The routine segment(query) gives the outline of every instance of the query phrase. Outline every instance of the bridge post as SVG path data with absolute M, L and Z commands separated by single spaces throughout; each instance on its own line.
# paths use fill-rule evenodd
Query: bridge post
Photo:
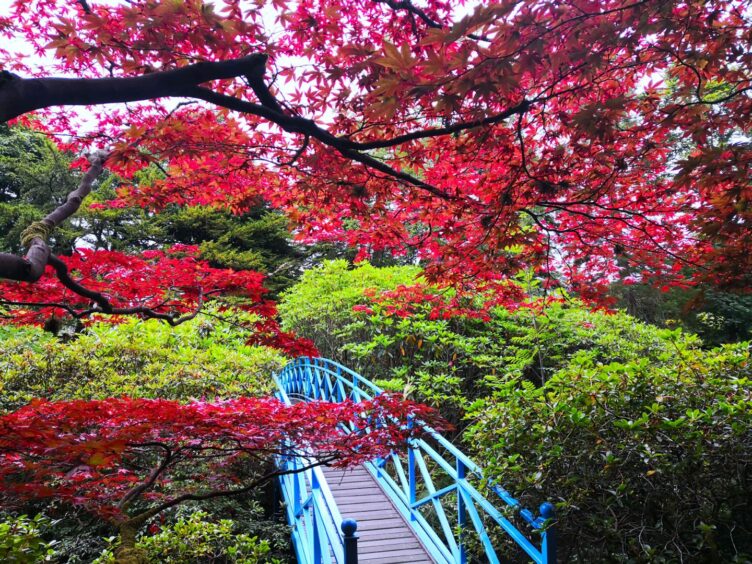
M 541 551 L 544 564 L 556 564 L 556 560 L 557 542 L 555 526 L 551 525 L 542 533 L 542 542 Z M 555 517 L 555 509 L 553 504 L 549 502 L 544 502 L 540 507 L 539 511 L 542 518 L 548 521 Z
M 300 484 L 300 477 L 298 473 L 292 472 L 290 475 L 292 479 L 293 483 L 293 510 L 296 517 L 299 515 L 302 508 L 301 503 L 302 498 Z M 292 464 L 294 470 L 296 470 L 298 465 L 297 458 L 294 458 Z
M 416 520 L 414 514 L 414 505 L 417 499 L 416 468 L 415 454 L 413 445 L 408 441 L 407 448 L 408 446 L 408 474 L 409 496 L 409 501 L 410 517 L 411 521 Z M 408 416 L 407 427 L 411 429 L 414 425 L 412 417 Z
M 464 538 L 465 534 L 464 530 L 467 523 L 467 519 L 465 501 L 462 492 L 463 486 L 461 482 L 466 479 L 466 466 L 460 458 L 456 456 L 457 488 L 457 523 L 459 531 L 458 543 L 459 555 L 459 564 L 466 564 L 467 560 L 467 553 Z
M 341 529 L 344 536 L 344 547 L 345 557 L 344 564 L 358 564 L 358 555 L 357 542 L 359 537 L 356 533 L 357 527 L 357 522 L 352 519 L 344 519 L 341 524 Z
M 314 564 L 323 564 L 324 560 L 324 546 L 322 546 L 319 527 L 323 525 L 320 524 L 317 516 L 315 499 L 320 495 L 320 486 L 315 472 L 311 472 L 311 497 L 315 500 L 311 508 L 311 515 L 313 543 L 313 559 Z

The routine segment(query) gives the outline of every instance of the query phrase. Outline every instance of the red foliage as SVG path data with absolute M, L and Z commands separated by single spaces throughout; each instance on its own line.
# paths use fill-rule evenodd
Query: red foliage
M 116 309 L 131 310 L 131 315 L 138 315 L 141 309 L 158 314 L 177 316 L 193 313 L 206 300 L 232 296 L 240 299 L 233 302 L 234 307 L 256 314 L 260 319 L 248 328 L 253 330 L 252 342 L 278 348 L 293 356 L 316 355 L 316 349 L 308 339 L 300 339 L 280 329 L 276 319 L 276 307 L 273 302 L 265 299 L 264 276 L 257 272 L 214 268 L 197 258 L 199 248 L 192 246 L 176 245 L 166 251 L 146 251 L 140 256 L 132 256 L 112 251 L 80 249 L 70 257 L 61 257 L 75 280 L 89 289 L 103 294 Z M 55 275 L 52 267 L 48 266 L 44 277 L 33 285 L 17 282 L 0 280 L 0 303 L 16 303 L 0 321 L 5 323 L 42 325 L 52 315 L 63 317 L 68 315 L 117 322 L 120 317 L 100 314 L 90 300 L 66 288 Z
M 269 119 L 270 106 L 241 76 L 204 85 L 216 93 L 265 106 L 267 114 L 204 104 L 178 108 L 164 99 L 80 115 L 70 109 L 41 111 L 51 132 L 75 134 L 73 148 L 116 141 L 110 167 L 126 176 L 157 160 L 170 174 L 148 186 L 123 185 L 118 205 L 215 204 L 241 211 L 261 197 L 286 210 L 297 225 L 301 241 L 344 241 L 359 248 L 361 258 L 386 248 L 396 253 L 414 252 L 429 264 L 429 276 L 462 285 L 468 278 L 496 280 L 528 267 L 595 298 L 618 277 L 638 282 L 655 278 L 670 286 L 702 280 L 743 289 L 750 288 L 752 204 L 750 126 L 752 81 L 751 14 L 742 1 L 552 0 L 481 2 L 462 18 L 454 2 L 431 0 L 420 3 L 341 0 L 276 0 L 261 4 L 227 0 L 215 7 L 200 1 L 111 3 L 90 1 L 91 11 L 70 0 L 15 0 L 0 20 L 0 31 L 54 57 L 59 71 L 81 77 L 136 76 L 200 61 L 219 61 L 255 53 L 268 53 L 267 84 L 274 78 L 281 119 Z M 310 136 L 313 121 L 282 126 L 298 117 L 317 121 L 327 131 Z M 26 60 L 30 74 L 49 75 L 52 71 Z M 0 53 L 8 68 L 20 68 L 11 53 Z
M 122 398 L 92 401 L 49 402 L 40 400 L 0 418 L 0 499 L 7 503 L 52 498 L 81 507 L 115 521 L 123 519 L 130 504 L 140 497 L 155 506 L 170 505 L 187 495 L 200 496 L 216 492 L 233 492 L 264 473 L 273 471 L 272 456 L 302 452 L 314 462 L 348 466 L 385 455 L 421 431 L 406 425 L 408 418 L 418 418 L 442 428 L 434 410 L 389 394 L 362 403 L 301 402 L 290 407 L 274 399 L 242 398 L 213 403 L 195 401 L 184 405 L 173 401 Z M 370 424 L 370 432 L 345 434 L 339 428 L 344 424 L 362 429 Z M 386 423 L 381 426 L 371 425 L 376 419 Z
M 252 271 L 237 271 L 211 268 L 206 262 L 197 259 L 198 247 L 177 245 L 165 251 L 146 251 L 140 256 L 133 256 L 114 251 L 79 249 L 71 256 L 62 258 L 74 279 L 93 291 L 105 293 L 114 306 L 119 308 L 144 307 L 162 313 L 188 313 L 197 306 L 200 296 L 203 300 L 219 294 L 243 296 L 260 316 L 275 312 L 273 305 L 261 301 L 266 290 L 263 286 L 263 275 Z M 38 302 L 63 304 L 81 311 L 91 307 L 91 301 L 67 289 L 57 278 L 52 267 L 48 266 L 44 277 L 34 285 L 7 281 L 0 282 L 0 293 L 4 300 L 33 303 Z M 62 316 L 69 312 L 59 307 L 43 307 L 25 310 L 11 309 L 9 322 L 42 324 L 52 313 Z

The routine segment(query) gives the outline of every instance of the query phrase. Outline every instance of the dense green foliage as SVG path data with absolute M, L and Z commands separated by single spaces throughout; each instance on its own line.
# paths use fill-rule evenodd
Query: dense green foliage
M 79 179 L 77 174 L 69 169 L 70 159 L 63 155 L 47 137 L 37 132 L 17 127 L 12 129 L 3 124 L 0 128 L 0 235 L 0 252 L 21 252 L 20 234 L 32 222 L 40 219 L 64 201 L 70 191 L 75 189 Z M 71 250 L 73 242 L 82 233 L 68 220 L 55 233 L 51 242 L 53 251 L 60 253 Z
M 646 322 L 663 327 L 673 327 L 680 326 L 700 336 L 705 346 L 716 346 L 720 344 L 752 339 L 752 295 L 719 291 L 712 288 L 694 288 L 690 289 L 674 288 L 664 291 L 656 287 L 644 284 L 624 285 L 616 284 L 611 287 L 611 292 L 616 299 L 617 307 Z
M 55 542 L 46 542 L 42 537 L 42 528 L 50 525 L 49 520 L 40 514 L 31 519 L 27 515 L 16 516 L 0 521 L 0 561 L 7 564 L 26 564 L 51 561 L 55 552 L 54 547 Z
M 419 269 L 412 267 L 375 268 L 366 262 L 351 270 L 344 261 L 332 261 L 305 273 L 300 282 L 283 295 L 279 308 L 285 328 L 295 328 L 298 334 L 313 339 L 323 354 L 341 360 L 386 388 L 405 391 L 423 401 L 442 406 L 446 415 L 484 395 L 497 382 L 519 377 L 540 385 L 565 365 L 574 353 L 584 350 L 596 362 L 627 361 L 634 358 L 644 358 L 654 362 L 671 362 L 676 354 L 676 341 L 689 348 L 697 348 L 700 342 L 692 336 L 639 323 L 628 315 L 591 312 L 575 302 L 568 304 L 553 302 L 542 310 L 523 308 L 514 311 L 495 309 L 488 321 L 457 316 L 446 319 L 431 319 L 430 307 L 415 307 L 413 315 L 401 317 L 390 314 L 389 309 L 365 296 L 371 289 L 390 290 L 419 280 Z M 353 306 L 369 304 L 370 313 L 353 312 Z
M 163 527 L 155 534 L 142 536 L 136 546 L 148 562 L 158 562 L 168 564 L 182 564 L 190 562 L 212 563 L 257 564 L 265 562 L 276 564 L 282 561 L 275 558 L 269 559 L 270 547 L 268 542 L 251 536 L 239 531 L 235 523 L 229 519 L 213 521 L 207 519 L 207 512 L 196 511 L 185 517 L 178 518 L 174 523 Z M 110 564 L 116 562 L 112 548 L 109 548 L 91 564 Z
M 111 208 L 104 206 L 96 205 L 81 212 L 80 217 L 89 224 L 87 239 L 96 248 L 136 253 L 146 248 L 163 248 L 177 243 L 200 246 L 200 259 L 208 261 L 213 267 L 253 270 L 268 274 L 266 285 L 273 293 L 287 287 L 297 277 L 306 255 L 304 249 L 292 244 L 286 217 L 261 205 L 241 215 L 234 215 L 227 210 L 210 207 L 186 207 L 170 206 L 156 215 L 139 208 Z M 96 204 L 115 198 L 117 194 L 110 185 L 97 191 L 89 200 Z M 138 179 L 148 183 L 150 179 L 143 174 Z
M 0 410 L 10 410 L 19 407 L 34 397 L 53 399 L 93 399 L 125 395 L 140 397 L 175 399 L 267 394 L 271 389 L 270 375 L 284 364 L 284 357 L 270 348 L 246 346 L 247 335 L 243 330 L 211 317 L 203 317 L 174 328 L 155 320 L 145 321 L 131 320 L 116 326 L 104 324 L 94 325 L 78 338 L 62 343 L 40 330 L 24 330 L 16 337 L 7 337 L 0 342 Z
M 345 260 L 335 260 L 326 262 L 305 272 L 298 283 L 283 295 L 278 307 L 283 322 L 282 326 L 285 331 L 295 330 L 299 336 L 312 339 L 324 357 L 340 358 L 340 347 L 349 340 L 341 331 L 347 331 L 353 317 L 352 306 L 359 304 L 364 304 L 370 302 L 363 294 L 365 289 L 372 288 L 378 290 L 392 289 L 401 284 L 411 284 L 419 274 L 420 269 L 413 267 L 399 267 L 377 268 L 363 262 L 356 268 L 351 269 Z
M 540 388 L 512 379 L 497 383 L 491 397 L 476 400 L 468 415 L 474 423 L 464 438 L 482 456 L 491 475 L 503 477 L 504 486 L 520 494 L 522 503 L 532 507 L 547 499 L 557 501 L 565 560 L 585 562 L 672 561 L 681 557 L 691 560 L 744 561 L 752 556 L 752 379 L 749 344 L 745 343 L 707 351 L 691 350 L 675 341 L 677 348 L 673 361 L 658 362 L 637 356 L 625 361 L 599 362 L 585 350 L 576 354 Z
M 280 307 L 285 322 L 326 351 L 382 385 L 439 406 L 458 426 L 461 445 L 530 508 L 546 500 L 557 503 L 562 561 L 603 562 L 744 561 L 752 557 L 752 506 L 752 366 L 749 342 L 707 350 L 696 336 L 677 330 L 662 329 L 621 313 L 592 312 L 576 301 L 553 302 L 533 308 L 493 311 L 488 320 L 459 316 L 434 320 L 427 305 L 413 304 L 413 314 L 401 318 L 381 302 L 368 297 L 371 288 L 386 290 L 414 282 L 420 272 L 413 268 L 376 269 L 366 264 L 352 269 L 338 261 L 310 271 L 284 295 Z

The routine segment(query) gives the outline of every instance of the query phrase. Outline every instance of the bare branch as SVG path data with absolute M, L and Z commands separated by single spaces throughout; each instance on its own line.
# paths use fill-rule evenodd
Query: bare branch
M 191 493 L 178 496 L 127 520 L 128 524 L 134 526 L 140 526 L 152 517 L 156 516 L 163 511 L 187 501 L 202 501 L 222 497 L 231 497 L 248 493 L 275 478 L 281 476 L 301 473 L 318 466 L 326 465 L 334 461 L 338 457 L 334 456 L 329 456 L 318 460 L 314 463 L 290 470 L 276 470 L 267 473 L 256 479 L 244 486 L 238 488 L 225 490 L 213 490 L 203 493 Z
M 0 253 L 0 278 L 29 282 L 35 282 L 41 277 L 50 259 L 50 250 L 46 240 L 54 229 L 78 210 L 83 199 L 89 194 L 96 179 L 102 172 L 106 154 L 97 152 L 91 159 L 91 167 L 84 176 L 76 190 L 70 193 L 65 203 L 58 207 L 41 221 L 33 224 L 22 233 L 22 242 L 29 248 L 24 258 L 5 253 Z

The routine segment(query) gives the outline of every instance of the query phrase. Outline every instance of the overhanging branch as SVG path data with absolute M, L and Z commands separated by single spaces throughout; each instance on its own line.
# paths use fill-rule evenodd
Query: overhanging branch
M 202 62 L 176 69 L 152 73 L 137 77 L 88 79 L 50 78 L 37 78 L 27 79 L 13 77 L 0 83 L 0 124 L 28 112 L 52 106 L 89 105 L 140 101 L 164 97 L 183 96 L 186 88 L 215 80 L 228 79 L 255 73 L 264 68 L 267 58 L 266 54 L 254 54 L 243 58 L 217 62 Z
M 42 220 L 31 225 L 22 235 L 24 245 L 29 247 L 25 257 L 0 252 L 0 278 L 26 282 L 35 282 L 43 275 L 45 268 L 51 257 L 47 239 L 54 229 L 71 216 L 78 210 L 84 198 L 89 194 L 96 179 L 102 172 L 107 155 L 103 153 L 97 153 L 91 157 L 91 167 L 84 176 L 76 190 L 70 193 L 66 201 Z

